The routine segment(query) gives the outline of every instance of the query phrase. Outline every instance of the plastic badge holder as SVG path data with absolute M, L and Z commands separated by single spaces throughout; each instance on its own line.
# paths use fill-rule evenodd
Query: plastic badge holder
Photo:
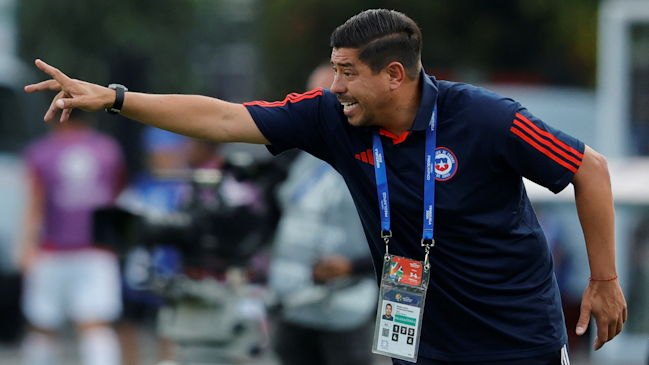
M 372 352 L 416 363 L 418 353 L 424 305 L 430 273 L 429 268 L 422 262 L 394 255 L 386 254 L 381 279 L 381 283 Z

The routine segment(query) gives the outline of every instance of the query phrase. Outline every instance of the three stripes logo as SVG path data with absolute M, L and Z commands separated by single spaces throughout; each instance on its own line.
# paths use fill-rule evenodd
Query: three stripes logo
M 367 150 L 355 155 L 355 158 L 369 164 L 373 166 L 375 163 L 374 159 L 373 152 L 371 149 L 367 149 Z
M 516 113 L 515 119 L 510 131 L 527 143 L 562 166 L 575 173 L 581 164 L 583 158 L 583 154 L 561 141 L 549 132 L 543 130 L 529 120 L 523 115 Z
M 565 345 L 561 348 L 560 352 L 561 356 L 561 365 L 570 365 L 570 361 L 568 352 L 567 347 L 567 345 Z

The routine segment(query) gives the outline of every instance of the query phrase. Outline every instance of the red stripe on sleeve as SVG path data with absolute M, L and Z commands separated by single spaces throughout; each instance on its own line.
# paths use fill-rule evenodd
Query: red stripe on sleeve
M 570 155 L 565 152 L 550 142 L 542 138 L 518 120 L 514 120 L 514 124 L 526 132 L 533 138 L 537 141 L 545 145 L 564 158 L 569 161 L 574 163 L 575 165 L 579 166 L 581 165 L 581 161 Z
M 529 144 L 541 152 L 549 157 L 556 162 L 565 167 L 569 170 L 576 174 L 577 168 L 571 165 L 554 154 L 545 148 L 541 146 L 534 141 L 526 135 L 521 131 L 517 129 L 512 126 L 510 129 L 513 133 L 517 135 Z
M 583 159 L 583 154 L 561 141 L 554 136 L 550 133 L 541 129 L 525 117 L 519 113 L 516 113 L 516 117 L 527 124 L 532 128 L 538 133 L 550 139 L 560 147 L 573 154 L 579 158 L 579 159 Z
M 286 96 L 286 98 L 282 101 L 271 102 L 263 101 L 258 101 L 246 102 L 242 104 L 245 106 L 249 106 L 253 105 L 265 107 L 280 107 L 284 106 L 289 102 L 293 103 L 308 99 L 312 99 L 318 96 L 323 95 L 323 88 L 318 88 L 302 94 L 293 93 Z

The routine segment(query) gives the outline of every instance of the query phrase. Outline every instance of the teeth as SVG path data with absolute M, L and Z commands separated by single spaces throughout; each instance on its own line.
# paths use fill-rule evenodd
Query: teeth
M 353 109 L 357 104 L 357 102 L 341 102 L 341 103 L 346 110 Z

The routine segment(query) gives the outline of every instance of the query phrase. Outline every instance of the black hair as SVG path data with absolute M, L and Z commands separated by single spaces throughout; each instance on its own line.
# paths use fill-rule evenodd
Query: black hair
M 334 48 L 352 48 L 359 49 L 359 59 L 368 65 L 375 75 L 392 61 L 400 62 L 405 68 L 407 76 L 412 80 L 418 78 L 420 70 L 422 42 L 421 30 L 413 20 L 404 14 L 393 10 L 379 9 L 370 9 L 357 14 L 335 29 L 330 38 L 330 46 Z

